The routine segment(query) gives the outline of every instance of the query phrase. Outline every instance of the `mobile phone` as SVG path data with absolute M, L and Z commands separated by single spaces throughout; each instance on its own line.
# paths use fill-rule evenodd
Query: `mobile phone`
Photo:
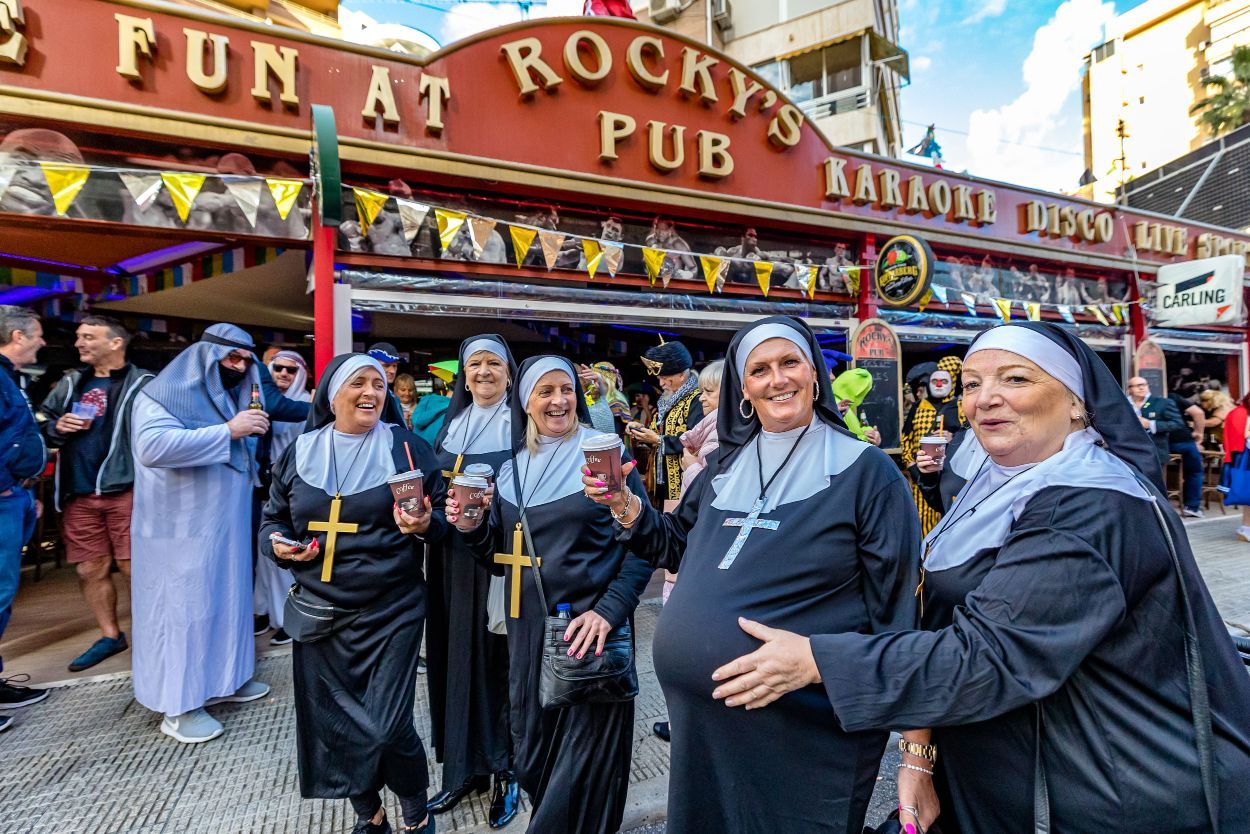
M 302 543 L 285 537 L 279 533 L 275 532 L 270 535 L 271 542 L 281 543 L 293 548 L 298 551 L 306 549 L 312 542 Z

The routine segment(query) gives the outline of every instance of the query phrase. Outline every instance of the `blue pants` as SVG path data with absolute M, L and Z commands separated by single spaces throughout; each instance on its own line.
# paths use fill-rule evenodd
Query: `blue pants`
M 10 495 L 0 497 L 0 638 L 2 638 L 10 619 L 12 605 L 18 589 L 22 549 L 33 533 L 36 517 L 34 499 L 30 491 L 19 486 L 13 488 Z M 0 657 L 0 671 L 3 671 L 3 661 Z
M 1193 439 L 1186 441 L 1169 441 L 1170 452 L 1181 455 L 1182 461 L 1183 486 L 1182 491 L 1184 509 L 1196 510 L 1200 507 L 1203 484 L 1203 457 Z

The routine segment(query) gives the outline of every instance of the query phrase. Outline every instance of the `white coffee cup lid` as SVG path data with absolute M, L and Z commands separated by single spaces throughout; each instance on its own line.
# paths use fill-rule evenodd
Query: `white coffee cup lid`
M 921 438 L 920 443 L 942 443 L 944 444 L 949 442 L 949 440 L 943 436 L 939 435 L 932 435 Z
M 604 451 L 618 447 L 623 445 L 620 437 L 614 434 L 600 434 L 584 439 L 581 443 L 581 447 L 583 451 Z
M 388 483 L 393 482 L 397 482 L 407 480 L 411 478 L 423 478 L 423 472 L 419 469 L 401 473 L 398 473 L 388 478 Z
M 478 475 L 470 474 L 466 472 L 458 475 L 453 478 L 451 484 L 485 488 L 489 486 L 489 481 L 486 477 Z

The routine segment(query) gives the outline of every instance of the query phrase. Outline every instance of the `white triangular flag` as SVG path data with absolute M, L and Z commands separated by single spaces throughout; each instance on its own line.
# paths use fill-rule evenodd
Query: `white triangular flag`
M 254 227 L 256 223 L 259 207 L 261 191 L 264 186 L 263 180 L 258 178 L 237 178 L 223 177 L 223 183 L 248 221 L 250 225 Z
M 137 173 L 123 172 L 119 175 L 136 204 L 142 209 L 147 207 L 158 195 L 162 186 L 162 179 L 159 173 Z
M 398 208 L 402 224 L 405 241 L 411 243 L 419 231 L 422 224 L 428 213 L 430 207 L 425 204 L 400 198 L 396 198 Z
M 943 304 L 947 303 L 947 298 L 948 288 L 937 285 L 931 285 L 931 289 L 933 293 L 938 299 Z

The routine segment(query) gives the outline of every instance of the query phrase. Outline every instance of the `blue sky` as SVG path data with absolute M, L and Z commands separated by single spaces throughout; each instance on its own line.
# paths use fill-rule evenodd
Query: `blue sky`
M 901 44 L 911 55 L 912 83 L 901 93 L 906 147 L 919 141 L 927 124 L 936 123 L 947 169 L 1053 190 L 1073 190 L 1083 170 L 1080 89 L 1082 56 L 1102 40 L 1104 28 L 1115 14 L 1139 4 L 1138 0 L 900 0 Z M 345 0 L 344 8 L 362 12 L 379 21 L 401 23 L 422 29 L 444 44 L 486 28 L 519 19 L 519 8 L 513 4 L 455 3 L 445 0 Z M 544 6 L 534 6 L 531 15 L 580 14 L 583 0 L 551 0 Z

